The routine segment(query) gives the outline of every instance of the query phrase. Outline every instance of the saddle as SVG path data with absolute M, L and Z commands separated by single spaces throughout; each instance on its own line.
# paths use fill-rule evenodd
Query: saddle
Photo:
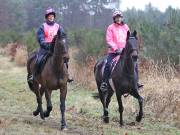
M 41 73 L 48 59 L 51 55 L 50 53 L 46 53 L 43 57 L 41 61 L 38 63 L 38 67 L 37 72 L 39 75 Z M 37 55 L 36 53 L 36 57 L 37 59 Z
M 41 73 L 48 59 L 52 54 L 48 53 L 45 54 L 41 59 L 40 61 L 38 58 L 38 51 L 36 51 L 32 53 L 29 57 L 30 62 L 34 61 L 33 60 L 37 61 L 35 63 L 37 64 L 35 68 L 37 69 L 35 69 L 37 74 Z
M 114 58 L 111 63 L 110 70 L 110 75 L 111 75 L 117 63 L 120 58 L 120 55 L 118 55 L 115 57 Z M 103 62 L 102 71 L 101 70 L 102 73 L 102 77 L 103 75 L 105 66 L 107 62 L 107 58 L 106 56 Z

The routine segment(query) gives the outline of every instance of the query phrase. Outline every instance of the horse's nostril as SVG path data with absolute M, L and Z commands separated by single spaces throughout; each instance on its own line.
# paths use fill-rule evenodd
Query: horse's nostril
M 137 61 L 138 57 L 139 56 L 135 55 L 131 57 L 133 58 L 132 59 L 135 61 Z
M 138 55 L 136 50 L 133 50 L 132 54 L 131 55 L 133 60 L 136 61 L 138 59 Z

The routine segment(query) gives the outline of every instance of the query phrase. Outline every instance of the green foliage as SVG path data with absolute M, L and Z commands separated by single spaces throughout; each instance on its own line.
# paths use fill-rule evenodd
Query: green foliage
M 19 33 L 15 31 L 11 30 L 8 31 L 0 32 L 0 42 L 1 46 L 6 45 L 4 44 L 15 42 L 19 42 L 21 39 L 22 35 Z
M 125 13 L 127 22 L 132 32 L 132 30 L 136 29 L 140 38 L 142 39 L 141 44 L 143 46 L 143 50 L 142 55 L 143 57 L 152 59 L 156 61 L 161 61 L 165 63 L 169 60 L 176 65 L 179 64 L 180 46 L 180 39 L 178 35 L 180 34 L 180 29 L 179 31 L 180 25 L 180 10 L 176 10 L 170 7 L 167 9 L 165 13 L 162 13 L 150 5 L 148 5 L 145 10 L 146 11 L 138 11 L 135 9 L 129 10 Z
M 11 43 L 17 42 L 25 44 L 27 46 L 28 52 L 30 52 L 34 50 L 39 46 L 37 42 L 36 35 L 36 34 L 35 30 L 31 30 L 33 31 L 29 31 L 25 33 L 21 33 L 21 34 L 16 31 L 10 31 L 0 32 L 0 44 L 3 48 L 6 44 Z
M 46 0 L 34 0 L 30 1 L 20 0 L 10 0 L 8 1 L 0 0 L 0 18 L 2 18 L 0 22 L 0 44 L 5 44 L 11 42 L 16 42 L 23 41 L 27 46 L 29 51 L 31 51 L 38 46 L 35 37 L 35 32 L 31 29 L 37 28 L 44 20 L 44 12 L 46 8 L 50 6 L 54 8 L 57 12 L 56 21 L 64 27 L 70 31 L 68 35 L 71 45 L 77 46 L 80 50 L 77 55 L 77 59 L 79 59 L 79 62 L 83 62 L 89 55 L 96 56 L 101 55 L 105 47 L 105 39 L 104 32 L 108 25 L 112 22 L 111 9 L 105 8 L 108 3 L 118 2 L 117 1 L 99 0 L 97 3 L 97 0 L 78 0 L 74 1 L 70 0 L 63 0 L 59 1 L 53 0 L 50 1 Z M 155 8 L 150 4 L 146 6 L 144 11 L 134 9 L 129 9 L 124 12 L 124 20 L 129 26 L 132 32 L 135 28 L 136 29 L 141 40 L 141 45 L 143 46 L 143 50 L 141 53 L 143 57 L 153 59 L 156 61 L 161 61 L 166 62 L 168 59 L 175 64 L 179 64 L 180 46 L 180 10 L 171 8 L 173 7 L 168 7 L 164 13 L 160 12 L 157 8 Z M 23 36 L 22 33 L 26 33 Z M 97 30 L 100 28 L 102 30 Z M 99 28 L 96 30 L 93 29 Z M 72 30 L 77 29 L 79 30 Z
M 31 30 L 33 31 L 30 31 L 24 34 L 23 41 L 23 43 L 27 46 L 28 52 L 32 52 L 34 50 L 39 46 L 36 38 L 36 34 L 35 30 Z
M 98 56 L 105 48 L 105 32 L 101 30 L 96 30 L 81 29 L 79 30 L 78 30 L 71 32 L 71 39 L 70 44 L 76 46 L 79 50 L 79 51 L 76 56 L 76 60 L 81 63 L 84 62 L 82 63 L 86 62 L 86 58 L 89 56 Z

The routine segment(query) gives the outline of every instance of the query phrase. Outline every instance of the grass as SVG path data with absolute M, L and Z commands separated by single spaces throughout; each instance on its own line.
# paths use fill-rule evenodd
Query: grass
M 66 106 L 66 118 L 68 126 L 69 131 L 60 131 L 60 122 L 59 99 L 59 91 L 53 91 L 52 95 L 53 109 L 51 116 L 44 121 L 38 116 L 34 117 L 32 113 L 36 107 L 36 103 L 35 96 L 29 89 L 26 82 L 26 68 L 22 67 L 16 67 L 16 63 L 9 62 L 9 58 L 0 55 L 0 118 L 0 135 L 30 135 L 34 134 L 41 135 L 59 135 L 57 134 L 66 135 L 180 135 L 180 129 L 175 125 L 173 121 L 167 122 L 156 118 L 154 112 L 149 109 L 145 106 L 145 117 L 141 123 L 135 123 L 135 125 L 131 125 L 135 120 L 136 113 L 138 108 L 136 100 L 130 97 L 123 99 L 125 109 L 124 116 L 125 127 L 119 127 L 119 119 L 118 106 L 114 95 L 109 108 L 110 112 L 110 124 L 104 124 L 101 119 L 102 111 L 102 106 L 99 100 L 93 99 L 91 95 L 95 91 L 90 91 L 81 87 L 80 85 L 76 84 L 68 84 L 68 92 Z M 45 109 L 46 104 L 45 100 L 43 100 L 43 105 Z M 145 96 L 146 91 L 141 93 Z M 150 87 L 146 87 L 149 91 Z

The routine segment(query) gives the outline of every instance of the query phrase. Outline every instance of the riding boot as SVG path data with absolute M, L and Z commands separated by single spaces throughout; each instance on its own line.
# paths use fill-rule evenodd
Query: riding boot
M 69 71 L 68 73 L 68 78 L 67 82 L 69 82 L 69 83 L 75 80 L 71 77 L 70 76 Z M 66 61 L 65 65 L 66 63 L 67 71 L 68 69 L 68 63 Z
M 37 75 L 38 75 L 39 66 L 39 62 L 38 64 L 37 59 L 34 66 L 34 70 L 33 74 L 29 75 L 28 80 L 28 82 L 32 83 Z

